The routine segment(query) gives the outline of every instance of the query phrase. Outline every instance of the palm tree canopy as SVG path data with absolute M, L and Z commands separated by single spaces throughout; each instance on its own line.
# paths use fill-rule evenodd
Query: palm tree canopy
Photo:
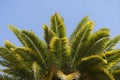
M 120 80 L 120 68 L 119 64 L 120 56 L 120 49 L 115 47 L 116 45 L 120 40 L 120 35 L 118 35 L 111 39 L 110 37 L 110 33 L 109 29 L 105 28 L 101 28 L 101 29 L 95 32 L 93 32 L 94 24 L 94 22 L 90 20 L 88 16 L 85 16 L 78 24 L 78 25 L 73 32 L 70 37 L 71 38 L 67 38 L 66 34 L 66 29 L 63 18 L 57 13 L 54 14 L 54 15 L 50 17 L 50 26 L 49 26 L 45 24 L 43 25 L 44 35 L 44 39 L 45 41 L 40 40 L 38 36 L 32 31 L 24 30 L 20 30 L 17 28 L 11 25 L 9 25 L 9 29 L 15 34 L 18 39 L 22 44 L 22 46 L 17 46 L 10 42 L 10 41 L 6 40 L 4 44 L 4 47 L 0 46 L 0 54 L 1 58 L 0 60 L 0 64 L 6 68 L 1 70 L 1 71 L 5 74 L 0 76 L 0 80 Z

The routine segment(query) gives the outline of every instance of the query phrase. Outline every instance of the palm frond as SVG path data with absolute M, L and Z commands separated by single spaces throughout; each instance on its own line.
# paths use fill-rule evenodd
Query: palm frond
M 80 52 L 82 54 L 78 55 L 78 59 L 86 56 L 97 54 L 101 52 L 101 50 L 103 50 L 106 46 L 109 40 L 109 30 L 105 28 L 103 28 L 99 30 L 92 34 L 89 38 L 82 46 Z
M 16 53 L 22 57 L 24 61 L 26 61 L 30 62 L 35 60 L 36 61 L 37 60 L 40 64 L 40 61 L 37 56 L 36 52 L 35 52 L 32 50 L 28 48 L 24 47 L 19 47 L 17 48 L 13 48 L 12 51 Z
M 24 47 L 22 48 L 18 48 L 11 50 L 16 53 L 23 59 L 22 63 L 27 64 L 24 66 L 31 66 L 34 61 L 36 61 L 39 65 L 39 67 L 45 70 L 46 68 L 42 65 L 45 65 L 41 63 L 41 59 L 40 59 L 38 54 L 32 50 L 28 48 Z M 41 73 L 45 71 L 40 70 L 43 71 Z
M 50 25 L 51 30 L 55 33 L 57 37 L 61 38 L 66 37 L 66 30 L 63 19 L 58 13 L 55 13 L 55 15 L 51 16 L 51 27 Z
M 0 55 L 4 61 L 5 59 L 9 64 L 9 65 L 13 66 L 15 64 L 19 64 L 20 63 L 19 60 L 18 60 L 16 55 L 14 54 L 9 50 L 3 47 L 0 47 Z
M 77 61 L 75 66 L 81 71 L 79 72 L 82 72 L 90 68 L 91 67 L 93 67 L 99 65 L 100 63 L 104 63 L 107 64 L 107 60 L 106 60 L 99 56 L 95 55 L 91 56 L 89 56 L 81 59 L 78 61 Z
M 120 59 L 120 49 L 116 49 L 118 50 L 111 50 L 107 52 L 105 52 L 105 53 L 101 55 L 105 60 L 106 58 L 108 62 L 106 66 L 108 69 L 109 69 L 116 65 L 116 63 L 117 65 Z M 105 66 L 105 65 L 104 64 L 104 66 Z
M 79 31 L 74 39 L 71 43 L 71 54 L 73 57 L 73 58 L 72 62 L 71 67 L 73 66 L 75 61 L 76 61 L 76 57 L 81 54 L 79 54 L 80 52 L 80 50 L 82 46 L 81 46 L 88 38 L 91 34 L 94 24 L 94 23 L 90 21 L 88 22 L 82 26 L 82 27 Z
M 9 69 L 7 69 L 3 70 L 4 73 L 13 74 L 18 75 L 16 76 L 20 76 L 22 74 L 24 74 L 19 72 L 24 71 L 25 71 L 25 73 L 28 71 L 30 71 L 30 64 L 24 61 L 23 60 L 20 55 L 19 55 L 12 50 L 11 51 L 5 48 L 0 48 L 0 55 L 3 59 L 1 61 L 1 65 L 3 65 Z M 15 74 L 18 72 L 20 75 Z
M 117 36 L 110 40 L 106 46 L 101 52 L 101 53 L 105 53 L 103 52 L 113 49 L 120 40 L 120 35 Z
M 45 61 L 43 57 L 44 56 L 45 57 L 47 53 L 46 52 L 45 48 L 46 48 L 45 44 L 41 41 L 39 39 L 33 32 L 25 31 L 24 30 L 22 31 L 18 30 L 17 28 L 13 26 L 9 26 L 10 30 L 12 30 L 20 41 L 22 42 L 24 46 L 34 49 L 39 55 L 40 56 L 42 61 L 44 64 L 44 66 L 45 64 L 46 66 Z
M 102 38 L 92 45 L 89 49 L 85 54 L 84 56 L 86 56 L 96 54 L 100 52 L 105 46 L 109 39 L 108 37 L 103 37 L 105 38 Z M 98 51 L 98 49 L 99 49 L 99 50 Z
M 20 36 L 21 31 L 17 28 L 11 25 L 9 25 L 8 28 L 15 34 L 17 38 L 23 45 L 24 47 L 24 42 Z
M 41 60 L 45 67 L 46 67 L 45 57 L 47 56 L 46 47 L 44 43 L 40 40 L 39 39 L 33 32 L 29 31 L 27 31 L 23 30 L 20 36 L 21 36 L 23 40 L 26 45 L 26 47 L 28 47 L 37 52 L 38 53 Z
M 9 49 L 10 51 L 11 48 L 15 48 L 16 46 L 12 43 L 10 41 L 6 40 L 4 44 L 5 48 Z
M 48 46 L 49 46 L 50 42 L 55 35 L 56 37 L 56 34 L 50 29 L 49 29 L 47 25 L 43 25 L 44 34 L 44 38 Z
M 70 49 L 68 45 L 68 41 L 67 38 L 62 38 L 54 37 L 51 42 L 50 45 L 50 58 L 52 59 L 53 63 L 55 63 L 57 66 L 62 67 L 66 65 L 67 62 L 68 64 L 67 59 L 67 58 L 70 54 Z
M 87 16 L 85 16 L 79 23 L 74 31 L 71 35 L 70 38 L 70 42 L 74 39 L 77 34 L 83 25 L 84 25 L 89 21 L 89 17 Z

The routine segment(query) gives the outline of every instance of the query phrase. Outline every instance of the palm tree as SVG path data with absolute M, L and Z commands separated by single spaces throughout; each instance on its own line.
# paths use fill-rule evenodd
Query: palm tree
M 0 64 L 6 68 L 1 70 L 5 74 L 0 76 L 0 80 L 120 80 L 120 68 L 119 64 L 120 56 L 120 49 L 116 48 L 116 44 L 120 41 L 120 35 L 117 36 L 111 39 L 110 36 L 109 29 L 105 28 L 103 28 L 95 32 L 93 32 L 94 22 L 90 20 L 89 20 L 88 16 L 84 17 L 79 23 L 75 30 L 74 31 L 71 35 L 69 39 L 67 38 L 66 33 L 66 29 L 65 27 L 63 18 L 57 13 L 55 13 L 50 19 L 51 23 L 49 27 L 47 25 L 43 25 L 44 35 L 45 42 L 41 40 L 37 37 L 33 31 L 20 30 L 13 26 L 9 25 L 9 29 L 14 33 L 22 44 L 24 46 L 17 46 L 7 40 L 4 44 L 4 47 L 0 47 L 0 54 L 1 58 L 0 60 Z

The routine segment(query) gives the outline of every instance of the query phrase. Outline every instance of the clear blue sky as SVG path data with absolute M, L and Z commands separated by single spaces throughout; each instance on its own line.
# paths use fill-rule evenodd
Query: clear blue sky
M 2 47 L 4 40 L 9 40 L 14 43 L 18 45 L 20 45 L 19 41 L 16 38 L 13 34 L 7 27 L 10 23 L 11 24 L 21 29 L 33 30 L 42 40 L 43 38 L 42 25 L 46 23 L 47 24 L 49 25 L 50 24 L 49 20 L 51 15 L 52 15 L 56 12 L 59 12 L 63 18 L 64 18 L 68 33 L 68 37 L 70 35 L 78 23 L 81 19 L 82 18 L 87 15 L 89 16 L 91 20 L 95 21 L 95 30 L 97 30 L 103 27 L 106 27 L 110 29 L 111 31 L 111 35 L 114 36 L 118 34 L 120 34 L 120 0 L 0 0 L 0 44 Z

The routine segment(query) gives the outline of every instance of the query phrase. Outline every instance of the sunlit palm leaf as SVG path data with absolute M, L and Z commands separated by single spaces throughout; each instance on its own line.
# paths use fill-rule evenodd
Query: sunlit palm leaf
M 102 53 L 106 52 L 105 51 L 113 49 L 120 40 L 120 35 L 117 36 L 110 40 L 106 46 L 101 52 Z
M 102 49 L 103 50 L 105 48 L 109 40 L 109 30 L 105 28 L 103 28 L 99 30 L 91 35 L 87 41 L 83 44 L 81 50 L 80 49 L 81 54 L 77 57 L 81 57 L 79 58 L 83 57 L 96 54 L 100 53 Z M 83 49 L 85 50 L 82 50 Z
M 70 43 L 73 39 L 74 41 L 74 39 L 77 35 L 77 34 L 81 28 L 83 26 L 89 21 L 89 17 L 87 16 L 85 16 L 79 23 L 74 31 L 71 35 L 70 38 Z
M 41 41 L 39 39 L 33 32 L 26 31 L 22 31 L 21 35 L 19 36 L 21 36 L 23 40 L 26 45 L 26 47 L 28 47 L 34 50 L 38 53 L 41 60 L 45 67 L 46 67 L 45 56 L 46 58 L 47 51 L 46 53 L 46 48 L 45 44 Z
M 82 26 L 82 27 L 76 35 L 76 36 L 72 42 L 71 43 L 71 54 L 73 57 L 73 59 L 72 62 L 71 66 L 72 68 L 76 60 L 76 58 L 79 54 L 80 56 L 80 48 L 82 48 L 81 45 L 84 44 L 82 43 L 86 41 L 91 34 L 94 24 L 94 23 L 90 21 L 88 22 Z
M 116 49 L 118 50 L 111 50 L 103 54 L 102 55 L 105 60 L 106 58 L 108 62 L 106 66 L 108 69 L 112 68 L 114 66 L 119 62 L 120 58 L 120 49 Z
M 51 16 L 51 26 L 50 27 L 53 32 L 57 34 L 55 35 L 60 38 L 66 37 L 66 30 L 64 22 L 62 17 L 57 13 L 54 14 L 56 15 Z
M 7 39 L 4 44 L 5 47 L 10 50 L 11 48 L 15 48 L 16 46 L 9 41 Z
M 83 72 L 91 67 L 97 66 L 98 64 L 98 67 L 100 63 L 104 63 L 107 64 L 107 60 L 106 60 L 99 56 L 94 56 L 96 55 L 92 56 L 91 56 L 83 58 L 76 62 L 76 64 L 77 68 L 81 71 L 79 72 Z
M 52 59 L 53 63 L 57 64 L 60 68 L 61 67 L 65 66 L 67 58 L 70 54 L 70 49 L 68 45 L 68 41 L 67 38 L 62 38 L 54 37 L 51 42 L 50 45 L 50 56 L 51 54 L 50 58 Z M 67 61 L 67 63 L 68 63 L 68 62 Z
M 9 25 L 8 28 L 15 34 L 17 38 L 23 45 L 24 46 L 25 46 L 24 42 L 20 36 L 21 31 L 17 28 L 11 25 Z
M 49 44 L 53 37 L 56 36 L 54 32 L 50 29 L 49 29 L 47 25 L 43 25 L 44 34 L 44 38 L 48 46 L 49 46 Z

